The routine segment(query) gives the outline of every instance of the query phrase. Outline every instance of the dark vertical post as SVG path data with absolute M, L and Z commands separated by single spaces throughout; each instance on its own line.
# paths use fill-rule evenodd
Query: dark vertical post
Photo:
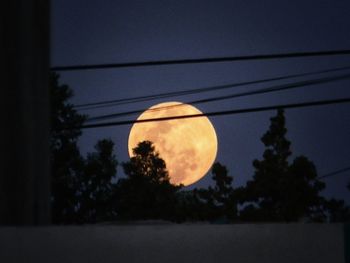
M 0 131 L 0 225 L 31 225 L 48 224 L 50 220 L 50 191 L 49 136 L 49 62 L 49 0 L 2 0 L 0 6 L 0 62 L 1 66 L 0 91 L 1 118 Z

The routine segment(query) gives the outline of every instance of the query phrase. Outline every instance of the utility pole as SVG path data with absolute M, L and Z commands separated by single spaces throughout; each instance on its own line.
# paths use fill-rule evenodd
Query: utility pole
M 3 0 L 1 4 L 0 19 L 0 56 L 1 69 L 0 88 L 1 121 L 0 130 L 0 225 L 38 225 L 50 223 L 50 161 L 49 142 L 50 120 L 49 86 L 49 33 L 50 27 L 49 22 L 49 0 Z

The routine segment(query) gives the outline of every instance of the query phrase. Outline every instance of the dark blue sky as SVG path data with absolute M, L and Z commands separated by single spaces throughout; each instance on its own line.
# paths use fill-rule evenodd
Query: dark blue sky
M 342 49 L 350 49 L 350 0 L 308 1 L 303 0 L 281 1 L 242 0 L 238 1 L 167 1 L 57 0 L 52 2 L 52 55 L 51 62 L 53 66 L 64 65 L 126 62 L 261 54 Z M 82 103 L 152 94 L 246 81 L 345 66 L 350 66 L 350 56 L 335 56 L 335 57 L 301 58 L 278 60 L 167 66 L 102 70 L 62 73 L 62 81 L 70 85 L 75 92 L 74 103 Z M 294 155 L 304 154 L 316 164 L 320 175 L 350 166 L 350 104 L 302 109 L 286 110 L 288 134 Z M 219 147 L 217 160 L 227 166 L 236 186 L 244 184 L 253 175 L 252 159 L 261 158 L 264 148 L 259 139 L 269 127 L 269 119 L 275 112 L 267 112 L 210 118 L 218 133 Z M 328 84 L 311 86 L 292 91 L 248 97 L 220 102 L 197 105 L 199 109 L 204 112 L 324 99 L 350 97 L 350 80 Z M 128 160 L 127 143 L 130 126 L 119 126 L 84 131 L 80 144 L 83 151 L 91 151 L 97 140 L 106 137 L 115 140 L 118 161 Z M 325 195 L 346 199 L 350 203 L 350 193 L 345 189 L 350 177 L 349 173 L 326 179 L 327 187 Z M 149 107 L 163 100 L 86 112 L 92 116 Z M 218 95 L 218 93 L 205 93 L 200 95 L 180 97 L 172 99 L 184 102 Z M 264 84 L 225 91 L 221 95 L 268 86 Z M 211 181 L 209 175 L 193 186 L 207 186 Z

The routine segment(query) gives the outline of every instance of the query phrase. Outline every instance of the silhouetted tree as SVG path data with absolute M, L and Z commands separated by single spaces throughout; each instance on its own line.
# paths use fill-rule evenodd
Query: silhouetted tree
M 213 188 L 210 186 L 207 188 L 198 188 L 200 189 L 195 188 L 193 191 L 193 196 L 194 200 L 199 200 L 195 202 L 197 206 L 193 208 L 196 212 L 195 215 L 199 218 L 196 218 L 193 220 L 208 221 L 212 222 L 216 220 L 220 217 L 220 209 L 219 209 L 214 196 L 214 192 Z
M 322 208 L 325 199 L 319 193 L 325 188 L 325 184 L 317 179 L 317 171 L 315 166 L 309 159 L 304 156 L 300 156 L 295 158 L 293 162 L 289 167 L 288 172 L 284 181 L 284 196 L 282 212 L 286 221 L 295 221 L 303 217 L 305 217 L 312 221 L 316 221 L 320 222 L 325 220 L 325 214 Z
M 78 190 L 79 200 L 79 207 L 78 212 L 79 220 L 84 223 L 89 222 L 91 223 L 113 219 L 113 205 L 112 200 L 115 189 L 115 183 L 112 182 L 116 180 L 117 161 L 113 152 L 114 144 L 111 140 L 104 139 L 97 142 L 95 147 L 96 152 L 88 154 L 85 162 L 84 171 L 80 179 L 81 184 Z
M 305 157 L 301 156 L 296 158 L 290 166 L 288 160 L 291 154 L 290 145 L 292 144 L 285 138 L 287 131 L 285 124 L 285 119 L 283 110 L 278 110 L 277 115 L 271 119 L 271 124 L 269 129 L 261 139 L 264 144 L 266 149 L 263 155 L 263 160 L 254 160 L 253 165 L 255 169 L 255 173 L 252 180 L 248 181 L 246 186 L 237 190 L 237 193 L 244 207 L 240 213 L 241 220 L 256 221 L 296 221 L 306 217 L 311 220 L 318 221 L 323 220 L 324 216 L 321 208 L 323 203 L 323 199 L 319 194 L 321 190 L 325 187 L 324 183 L 317 180 L 317 173 L 314 164 Z
M 213 175 L 212 178 L 215 183 L 214 187 L 202 188 L 179 193 L 179 207 L 178 209 L 179 221 L 199 221 L 222 222 L 229 222 L 235 219 L 237 214 L 237 206 L 232 185 L 232 179 L 229 175 L 226 167 L 217 162 L 213 166 L 211 171 Z
M 344 200 L 339 200 L 335 199 L 331 199 L 326 201 L 325 204 L 325 210 L 327 211 L 328 221 L 331 222 L 349 222 L 350 220 L 350 210 L 348 206 L 346 206 Z
M 71 223 L 76 222 L 76 208 L 78 204 L 76 193 L 80 184 L 79 179 L 82 175 L 84 168 L 84 160 L 80 153 L 77 143 L 78 139 L 81 134 L 81 130 L 76 128 L 74 129 L 62 129 L 65 127 L 79 127 L 85 121 L 86 117 L 78 113 L 68 101 L 73 96 L 73 92 L 68 86 L 59 84 L 59 76 L 55 73 L 51 73 L 50 80 L 51 90 L 51 154 L 52 176 L 52 211 L 53 223 Z
M 124 172 L 128 178 L 118 180 L 117 211 L 119 218 L 128 219 L 173 219 L 174 217 L 176 202 L 176 193 L 180 186 L 175 186 L 170 183 L 169 176 L 164 160 L 160 158 L 153 145 L 150 141 L 139 142 L 137 147 L 133 149 L 134 157 L 131 158 L 129 162 L 123 163 Z
M 204 213 L 203 217 L 207 220 L 212 221 L 219 221 L 228 222 L 229 220 L 233 220 L 236 216 L 236 202 L 233 193 L 234 193 L 232 185 L 233 177 L 228 176 L 228 172 L 226 167 L 222 165 L 217 161 L 213 166 L 211 171 L 213 175 L 212 178 L 215 183 L 214 187 L 209 186 L 207 189 L 196 189 L 195 193 L 197 194 L 200 200 L 204 202 L 205 206 L 201 208 L 202 213 Z
M 234 191 L 232 185 L 233 178 L 228 175 L 228 171 L 226 167 L 222 165 L 217 161 L 212 168 L 213 177 L 211 178 L 214 180 L 215 184 L 214 188 L 211 191 L 213 195 L 213 198 L 218 209 L 218 216 L 221 218 L 226 218 L 232 220 L 236 218 L 237 212 L 237 204 L 234 195 Z
M 197 221 L 205 221 L 209 220 L 210 216 L 209 215 L 209 211 L 212 211 L 213 206 L 209 208 L 208 203 L 203 201 L 200 197 L 199 191 L 197 188 L 192 190 L 183 190 L 178 192 L 177 195 L 176 212 L 176 216 L 175 221 L 179 222 L 192 221 L 192 222 Z
M 69 102 L 69 100 L 73 95 L 72 90 L 66 85 L 59 85 L 59 76 L 55 73 L 51 73 L 51 80 L 51 152 L 52 174 L 52 210 L 54 223 L 63 224 L 82 223 L 95 222 L 108 219 L 112 216 L 111 212 L 113 211 L 111 201 L 115 190 L 111 182 L 115 178 L 117 162 L 113 153 L 113 142 L 109 140 L 101 140 L 95 145 L 96 152 L 88 154 L 86 159 L 82 156 L 78 147 L 78 140 L 81 134 L 79 127 L 83 124 L 87 116 L 79 114 Z

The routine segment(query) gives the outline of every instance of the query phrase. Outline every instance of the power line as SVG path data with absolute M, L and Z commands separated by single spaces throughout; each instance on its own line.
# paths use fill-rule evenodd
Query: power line
M 116 68 L 141 67 L 153 66 L 172 65 L 176 65 L 208 63 L 230 62 L 239 61 L 259 60 L 280 59 L 288 58 L 307 57 L 325 56 L 346 55 L 350 55 L 350 50 L 326 50 L 328 51 L 298 52 L 288 53 L 270 54 L 248 55 L 243 56 L 221 57 L 202 58 L 190 59 L 180 59 L 168 60 L 152 61 L 134 62 L 116 63 L 98 64 L 82 65 L 60 66 L 55 66 L 51 67 L 51 70 L 56 71 L 67 71 L 90 70 Z
M 344 172 L 350 171 L 350 167 L 347 167 L 342 169 L 326 174 L 322 176 L 317 177 L 317 179 L 322 179 L 330 177 L 341 174 L 342 173 L 346 173 Z
M 320 74 L 329 73 L 340 71 L 349 70 L 350 66 L 341 67 L 309 72 L 306 73 L 294 74 L 283 76 L 258 80 L 241 82 L 229 84 L 220 85 L 201 88 L 184 90 L 174 92 L 162 93 L 143 96 L 124 98 L 122 99 L 108 100 L 97 102 L 75 105 L 74 108 L 82 110 L 88 110 L 92 109 L 109 107 L 138 102 L 148 101 L 162 98 L 166 98 L 207 92 L 233 88 L 241 86 L 257 84 L 274 81 L 283 80 L 294 78 Z
M 343 75 L 321 78 L 309 80 L 302 81 L 286 84 L 278 85 L 271 87 L 245 92 L 238 93 L 222 96 L 220 96 L 188 102 L 188 104 L 195 104 L 193 105 L 199 104 L 230 99 L 254 95 L 263 94 L 274 92 L 282 91 L 299 88 L 312 85 L 330 83 L 328 82 L 338 81 L 350 78 L 350 74 L 343 74 Z M 125 112 L 105 115 L 90 118 L 86 121 L 95 121 L 107 119 L 120 117 L 135 114 L 139 114 L 143 112 L 148 109 L 141 109 L 137 110 Z M 152 109 L 149 109 L 149 111 L 156 111 L 163 110 L 171 108 L 184 106 L 182 104 L 178 104 L 176 105 L 160 107 Z
M 240 114 L 245 113 L 260 112 L 273 110 L 280 109 L 284 109 L 301 108 L 314 106 L 329 105 L 333 104 L 350 103 L 350 97 L 348 98 L 316 101 L 310 102 L 299 103 L 287 104 L 283 104 L 270 106 L 250 108 L 246 109 L 240 109 L 225 111 L 219 111 L 200 114 L 185 115 L 156 118 L 147 119 L 139 120 L 129 120 L 114 122 L 110 122 L 95 124 L 90 124 L 74 127 L 62 127 L 62 130 L 73 129 L 79 129 L 96 128 L 114 126 L 126 125 L 130 124 L 148 122 L 163 121 L 179 119 L 192 118 L 196 118 L 205 116 L 209 117 L 210 116 L 218 116 Z

